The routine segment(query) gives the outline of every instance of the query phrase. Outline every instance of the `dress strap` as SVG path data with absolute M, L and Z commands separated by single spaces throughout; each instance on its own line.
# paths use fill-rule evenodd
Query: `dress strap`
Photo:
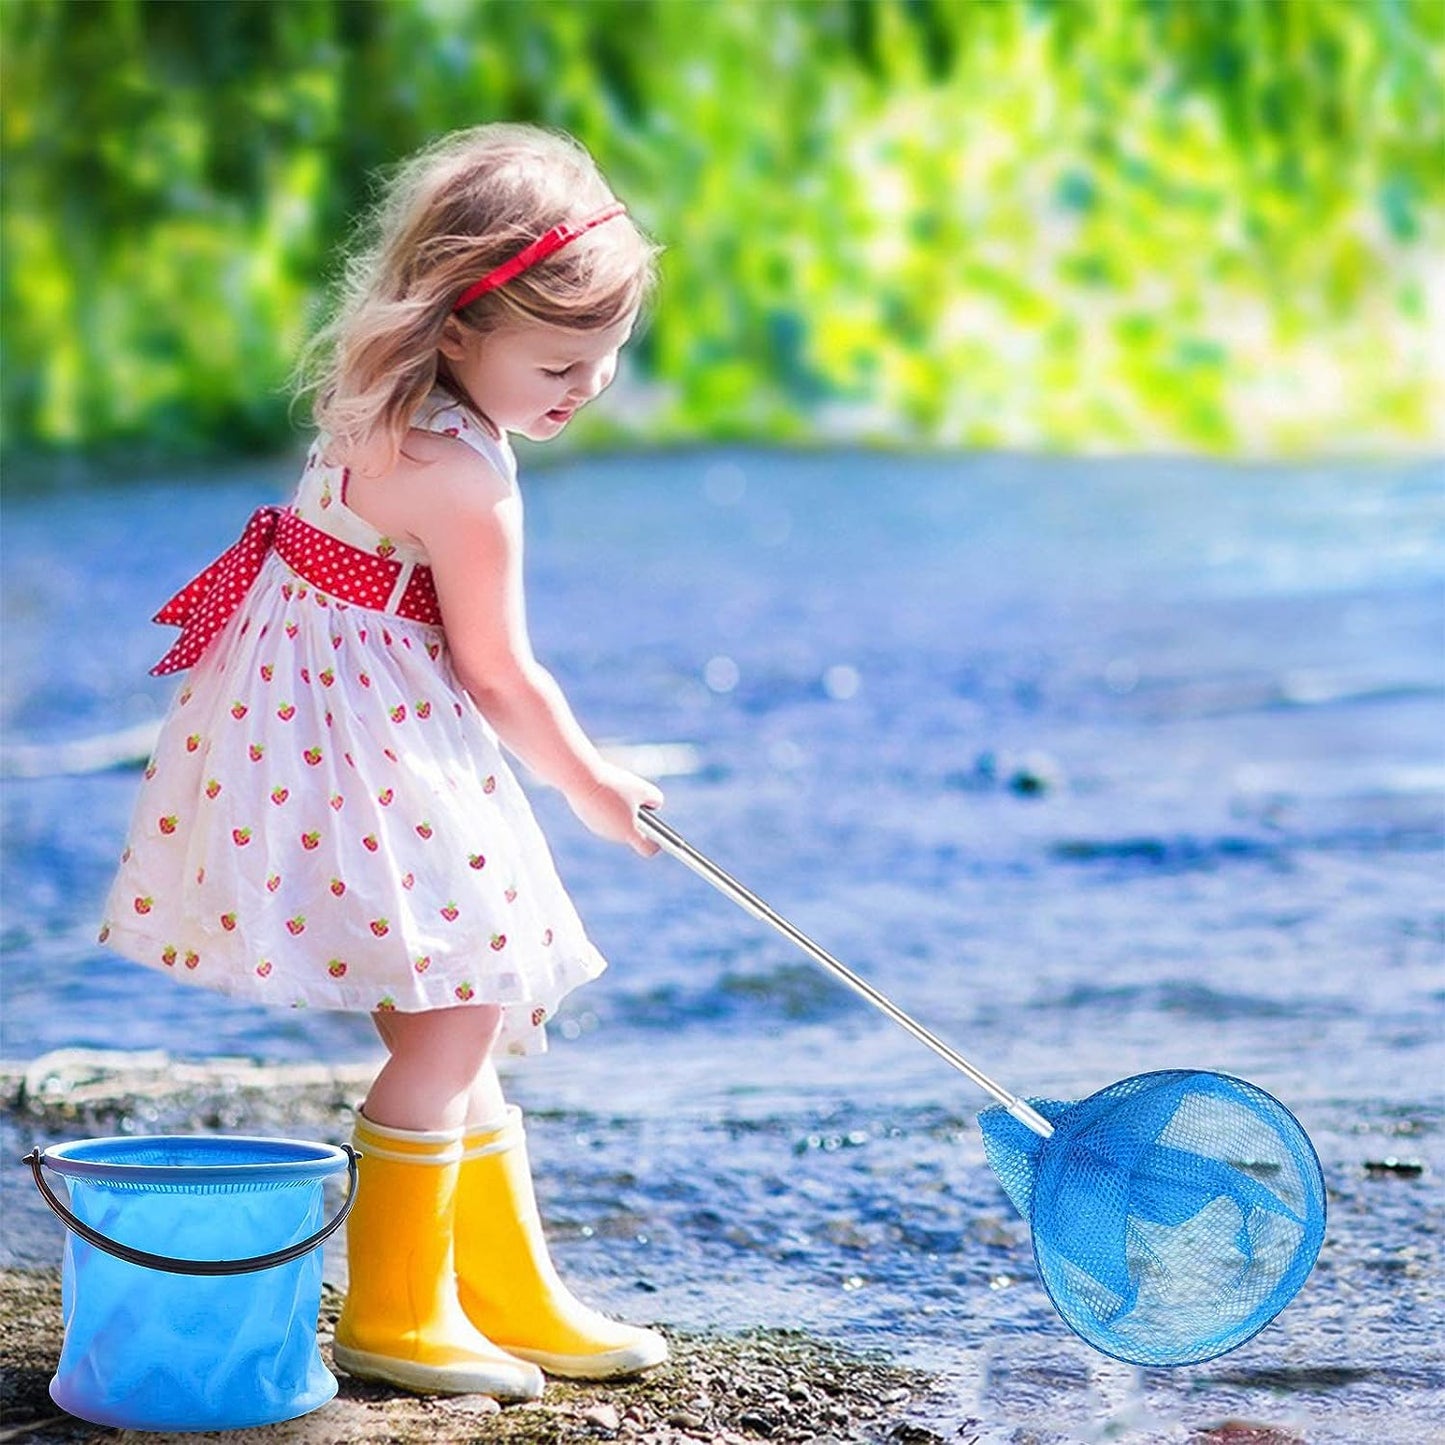
M 489 461 L 507 481 L 515 481 L 517 469 L 515 456 L 505 433 L 495 438 L 472 409 L 464 405 L 440 386 L 431 392 L 414 417 L 412 425 L 418 429 L 458 438 Z

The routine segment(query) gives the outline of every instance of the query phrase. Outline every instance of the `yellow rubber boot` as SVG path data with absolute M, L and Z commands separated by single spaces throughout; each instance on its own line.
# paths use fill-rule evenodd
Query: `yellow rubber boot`
M 669 1354 L 665 1340 L 656 1332 L 615 1322 L 577 1300 L 560 1280 L 548 1253 L 533 1189 L 520 1111 L 512 1106 L 503 1125 L 466 1133 L 457 1205 L 456 1262 L 460 1302 L 473 1323 L 507 1351 L 563 1378 L 597 1380 L 629 1375 L 662 1363 Z
M 538 1367 L 505 1353 L 476 1329 L 460 1306 L 455 1279 L 453 1237 L 462 1130 L 417 1132 L 382 1127 L 358 1115 L 353 1141 L 361 1155 L 357 1199 L 347 1223 L 349 1285 L 332 1347 L 336 1365 L 355 1377 L 384 1381 L 419 1394 L 483 1394 L 509 1400 L 537 1398 L 545 1385 Z

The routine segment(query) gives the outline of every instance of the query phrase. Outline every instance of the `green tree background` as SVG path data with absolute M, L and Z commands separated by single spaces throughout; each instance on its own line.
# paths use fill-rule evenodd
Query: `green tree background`
M 3 437 L 10 455 L 133 448 L 171 457 L 277 448 L 293 434 L 285 381 L 300 342 L 323 309 L 337 251 L 377 172 L 441 131 L 498 117 L 537 121 L 576 132 L 666 251 L 662 300 L 634 358 L 631 402 L 585 417 L 584 441 L 718 438 L 1085 450 L 1157 448 L 1256 453 L 1436 447 L 1442 439 L 1441 293 L 1445 232 L 1445 4 L 1440 0 L 8 0 L 0 9 L 3 68 Z

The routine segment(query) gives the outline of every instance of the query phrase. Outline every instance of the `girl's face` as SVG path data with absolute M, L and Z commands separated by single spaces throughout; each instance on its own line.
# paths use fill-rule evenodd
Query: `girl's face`
M 446 329 L 440 347 L 458 384 L 464 388 L 476 409 L 499 430 L 517 432 L 539 442 L 558 435 L 577 409 L 599 395 L 614 379 L 618 353 L 629 337 L 636 319 L 634 314 L 606 329 L 579 332 L 540 323 L 521 323 L 482 335 L 451 322 Z

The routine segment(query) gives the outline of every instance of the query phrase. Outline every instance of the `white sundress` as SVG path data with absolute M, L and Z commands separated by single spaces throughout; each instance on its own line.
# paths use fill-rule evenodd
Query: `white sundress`
M 527 1054 L 545 1049 L 544 1023 L 568 992 L 606 968 L 563 888 L 528 802 L 501 752 L 495 733 L 456 678 L 439 621 L 414 620 L 396 610 L 430 575 L 420 549 L 383 536 L 345 504 L 345 470 L 325 464 L 319 440 L 310 453 L 291 511 L 325 538 L 287 522 L 317 548 L 291 546 L 310 578 L 273 549 L 172 702 L 144 778 L 121 864 L 105 907 L 101 940 L 136 962 L 240 998 L 290 1007 L 415 1011 L 466 1004 L 502 1004 L 504 1051 Z M 417 426 L 462 438 L 514 483 L 516 462 L 506 441 L 493 439 L 452 400 L 437 392 L 419 414 Z M 332 538 L 400 573 L 388 593 L 320 561 Z M 338 599 L 335 591 L 372 598 L 376 606 Z

